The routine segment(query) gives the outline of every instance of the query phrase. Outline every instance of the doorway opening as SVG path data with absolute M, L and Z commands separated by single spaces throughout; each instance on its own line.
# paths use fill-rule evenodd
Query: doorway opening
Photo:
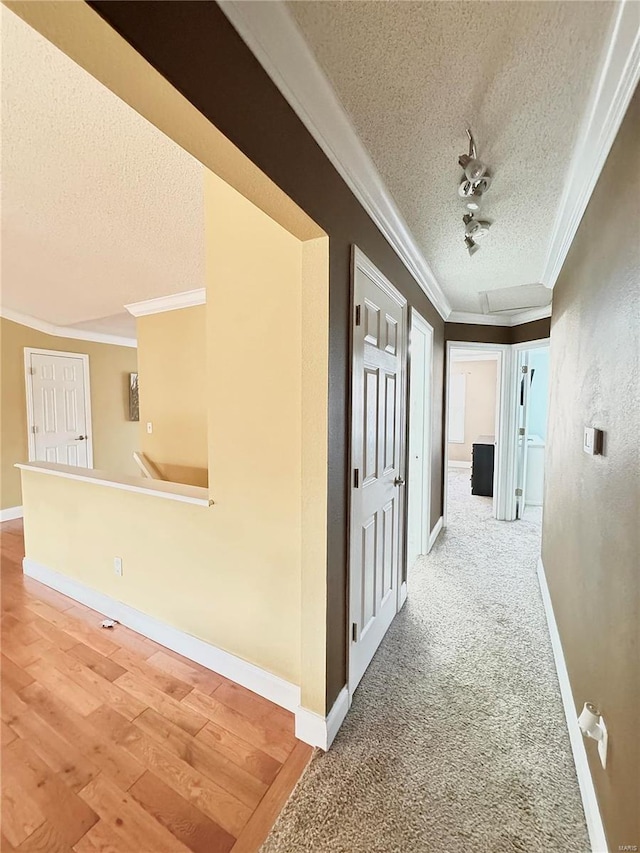
M 494 519 L 510 521 L 524 519 L 541 526 L 544 483 L 549 363 L 549 339 L 513 345 L 448 342 L 447 349 L 444 524 L 452 501 L 464 499 L 468 506 L 485 504 Z
M 447 395 L 445 449 L 445 524 L 450 502 L 470 495 L 474 503 L 485 505 L 494 518 L 505 518 L 505 495 L 502 486 L 508 441 L 504 413 L 508 384 L 504 380 L 510 361 L 509 346 L 449 343 L 447 347 Z

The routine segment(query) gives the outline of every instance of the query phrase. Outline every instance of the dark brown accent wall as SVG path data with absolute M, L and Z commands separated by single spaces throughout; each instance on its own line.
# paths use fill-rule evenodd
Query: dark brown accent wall
M 511 343 L 516 344 L 549 338 L 551 326 L 551 318 L 544 318 L 539 320 L 512 327 L 511 329 L 512 335 Z
M 640 89 L 635 95 L 555 287 L 550 352 L 550 393 L 542 554 L 577 712 L 587 700 L 600 707 L 609 731 L 609 756 L 606 770 L 598 762 L 595 740 L 584 741 L 610 851 L 640 847 L 640 750 L 639 746 L 640 672 L 640 311 L 640 170 L 638 166 L 638 140 L 640 136 Z M 592 457 L 582 451 L 584 425 L 604 429 L 604 454 Z
M 299 119 L 214 2 L 186 0 L 175 2 L 95 0 L 89 4 L 229 139 L 301 207 L 329 235 L 330 253 L 329 430 L 328 510 L 328 603 L 327 708 L 331 707 L 346 680 L 347 561 L 350 339 L 350 256 L 353 243 L 360 248 L 434 328 L 434 388 L 444 387 L 444 324 L 440 316 Z M 432 527 L 442 513 L 442 394 L 434 399 L 432 479 Z
M 445 325 L 445 341 L 451 341 L 498 344 L 511 344 L 511 333 L 512 329 L 508 327 L 474 324 L 452 323 L 447 322 Z
M 549 317 L 539 320 L 512 327 L 495 326 L 475 324 L 445 323 L 445 341 L 451 341 L 502 344 L 513 344 L 549 338 L 551 321 Z

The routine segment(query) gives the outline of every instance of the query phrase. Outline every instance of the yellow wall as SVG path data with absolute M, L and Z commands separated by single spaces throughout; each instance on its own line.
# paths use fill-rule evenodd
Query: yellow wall
M 137 321 L 139 382 L 140 394 L 140 448 L 167 480 L 199 486 L 207 486 L 208 449 L 207 442 L 206 306 L 202 305 L 140 317 Z M 148 434 L 146 427 L 147 422 L 152 422 L 153 432 Z
M 25 471 L 23 475 L 26 553 L 29 558 L 131 606 L 159 620 L 235 654 L 296 684 L 299 677 L 295 592 L 288 589 L 290 578 L 274 559 L 267 564 L 259 561 L 257 540 L 253 548 L 226 535 L 224 527 L 227 517 L 219 506 L 203 507 Z M 123 576 L 114 575 L 113 558 L 117 556 L 123 559 Z M 242 555 L 246 564 L 236 561 Z M 244 540 L 252 538 L 247 530 Z
M 26 548 L 28 557 L 251 662 L 301 687 L 303 706 L 325 715 L 328 336 L 328 241 L 324 237 L 303 244 L 220 179 L 208 173 L 205 186 L 207 221 L 206 379 L 198 384 L 207 407 L 209 492 L 214 504 L 206 508 L 23 471 Z M 123 577 L 113 574 L 113 556 L 123 558 Z M 141 386 L 144 382 L 144 343 L 141 339 Z M 186 326 L 176 342 L 185 345 Z
M 94 467 L 116 473 L 135 475 L 139 473 L 132 456 L 134 450 L 138 449 L 138 424 L 128 420 L 129 406 L 128 393 L 129 373 L 137 370 L 137 354 L 134 348 L 82 341 L 48 335 L 0 317 L 1 385 L 1 509 L 21 505 L 20 472 L 14 468 L 14 463 L 28 460 L 24 360 L 24 346 L 59 351 L 86 353 L 89 357 L 92 415 Z
M 285 663 L 289 679 L 300 684 L 301 516 L 301 307 L 302 243 L 210 172 L 205 177 L 207 264 L 207 335 L 209 398 L 209 487 L 220 532 L 216 543 L 224 565 L 237 576 L 246 591 L 262 587 L 262 595 L 253 603 L 246 601 L 246 592 L 234 607 L 246 616 L 246 607 L 270 611 L 274 619 L 268 637 L 254 632 L 251 617 L 247 621 L 255 644 L 272 644 L 277 655 Z
M 302 279 L 303 288 L 302 311 L 302 578 L 301 625 L 301 687 L 302 705 L 322 713 L 328 712 L 326 705 L 327 645 L 327 595 L 328 447 L 328 350 L 329 316 L 328 284 L 329 278 L 329 238 L 323 237 L 303 242 Z
M 303 705 L 322 714 L 326 712 L 327 434 L 328 368 L 328 242 L 321 229 L 144 59 L 84 2 L 16 3 L 5 4 L 241 194 L 230 206 L 237 213 L 250 210 L 249 198 L 260 210 L 262 219 L 252 214 L 234 230 L 221 204 L 208 220 L 209 237 L 218 254 L 210 257 L 207 315 L 208 341 L 209 489 L 216 504 L 208 509 L 110 490 L 107 498 L 98 486 L 25 474 L 27 554 L 59 571 L 124 599 L 150 613 L 301 685 Z M 97 525 L 85 500 L 103 514 L 100 530 L 90 539 L 69 534 L 80 527 L 68 513 L 70 504 L 89 525 Z M 113 591 L 113 544 L 122 541 L 125 575 Z M 212 220 L 232 238 L 227 244 L 212 232 Z M 226 288 L 241 286 L 241 312 Z M 128 586 L 138 563 L 140 587 Z M 221 309 L 228 313 L 217 322 L 211 315 Z M 48 501 L 39 499 L 40 487 L 51 494 Z M 246 240 L 263 232 L 254 247 Z M 284 255 L 272 251 L 271 239 Z M 243 272 L 233 274 L 234 261 Z

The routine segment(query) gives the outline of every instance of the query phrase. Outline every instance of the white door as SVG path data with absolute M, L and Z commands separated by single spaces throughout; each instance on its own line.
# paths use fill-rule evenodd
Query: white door
M 430 531 L 430 500 L 431 414 L 433 330 L 418 313 L 412 309 L 410 339 L 410 385 L 408 470 L 407 481 L 407 509 L 408 521 L 407 544 L 407 568 L 411 567 L 419 555 L 427 553 Z
M 26 381 L 30 460 L 58 463 L 88 468 L 92 466 L 92 447 L 90 431 L 90 418 L 88 376 L 88 355 L 29 349 L 25 351 Z
M 353 693 L 399 608 L 402 582 L 401 560 L 404 502 L 404 472 L 406 301 L 366 258 L 356 249 L 354 253 L 354 314 L 352 396 L 352 475 L 350 539 L 350 601 L 351 635 L 349 665 L 349 690 Z
M 518 388 L 517 431 L 516 496 L 516 519 L 522 518 L 526 501 L 528 446 L 528 413 L 530 389 L 530 373 L 528 363 L 528 351 L 520 351 L 518 358 L 520 380 Z

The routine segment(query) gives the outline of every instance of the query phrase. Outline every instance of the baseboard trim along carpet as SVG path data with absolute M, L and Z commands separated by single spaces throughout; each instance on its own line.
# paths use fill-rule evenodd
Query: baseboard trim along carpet
M 593 853 L 607 853 L 608 849 L 606 838 L 584 744 L 584 740 L 577 722 L 577 715 L 569 678 L 543 564 L 541 557 L 538 562 L 537 571 L 553 652 L 576 770 L 590 842 Z
M 428 546 L 428 553 L 430 552 L 438 537 L 443 528 L 444 520 L 442 516 L 441 516 L 436 523 L 429 537 Z
M 23 561 L 24 574 L 106 616 L 171 650 L 218 673 L 295 714 L 295 736 L 312 746 L 328 749 L 345 717 L 349 706 L 347 688 L 341 692 L 328 717 L 324 718 L 300 705 L 300 688 L 265 670 L 213 645 L 158 620 L 33 560 L 25 557 Z
M 301 707 L 296 714 L 295 734 L 298 739 L 327 751 L 332 743 L 349 710 L 349 696 L 348 689 L 345 685 L 339 694 L 327 718 Z
M 23 506 L 16 506 L 0 510 L 0 522 L 3 522 L 18 519 L 23 517 Z

